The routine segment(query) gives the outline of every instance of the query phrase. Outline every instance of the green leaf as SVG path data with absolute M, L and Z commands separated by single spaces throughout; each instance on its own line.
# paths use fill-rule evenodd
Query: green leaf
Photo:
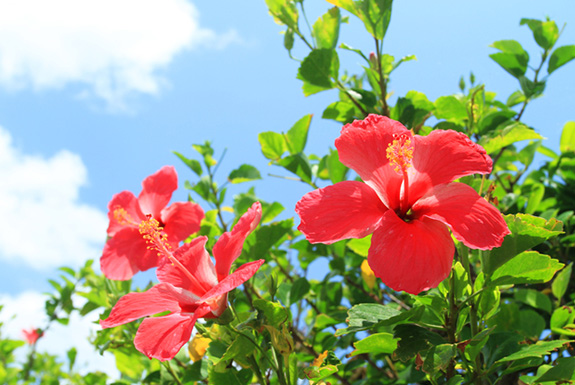
M 250 369 L 243 369 L 238 371 L 233 367 L 226 368 L 225 372 L 218 372 L 211 367 L 209 371 L 209 375 L 207 383 L 212 384 L 240 385 L 245 385 L 250 384 L 253 377 L 253 371 Z
M 287 145 L 288 150 L 292 155 L 299 153 L 303 151 L 307 142 L 308 133 L 312 117 L 312 115 L 310 114 L 305 116 L 296 122 L 285 135 L 285 141 Z
M 426 350 L 433 346 L 442 345 L 445 341 L 439 335 L 419 326 L 412 324 L 404 324 L 398 325 L 394 328 L 394 336 L 400 339 L 397 348 L 393 354 L 393 358 L 405 362 L 416 356 L 417 354 Z
M 508 107 L 512 107 L 524 102 L 525 100 L 525 96 L 522 91 L 518 90 L 514 92 L 507 98 L 506 104 Z
M 69 371 L 71 372 L 74 365 L 76 361 L 77 353 L 77 351 L 75 347 L 73 347 L 67 351 L 67 355 L 69 362 Z
M 570 336 L 575 336 L 575 308 L 568 306 L 564 306 L 556 309 L 553 313 L 550 320 L 550 327 L 552 332 L 558 334 Z
M 525 284 L 542 283 L 550 281 L 558 270 L 565 266 L 555 259 L 543 254 L 540 254 L 535 251 L 526 251 L 516 256 L 504 264 L 493 273 L 490 285 L 495 286 L 514 284 Z
M 364 257 L 367 257 L 369 248 L 370 248 L 371 244 L 371 239 L 372 235 L 371 234 L 366 237 L 359 239 L 352 239 L 347 242 L 347 247 L 348 247 L 354 252 Z
M 562 153 L 571 152 L 575 152 L 575 121 L 570 121 L 565 124 L 562 131 L 560 142 L 560 150 Z
M 197 175 L 200 176 L 202 175 L 202 167 L 199 161 L 194 159 L 190 159 L 177 152 L 172 152 Z
M 382 353 L 387 354 L 391 354 L 397 347 L 397 343 L 398 339 L 394 338 L 393 334 L 387 333 L 377 333 L 369 336 L 355 343 L 354 344 L 355 350 L 350 354 L 353 356 L 366 353 L 377 354 Z
M 540 96 L 543 92 L 545 88 L 546 83 L 543 81 L 534 82 L 524 76 L 519 76 L 518 80 L 519 80 L 521 88 L 524 94 L 527 99 Z
M 381 40 L 384 38 L 390 21 L 392 4 L 392 0 L 327 0 L 332 4 L 342 8 L 355 15 L 363 22 L 366 29 L 374 38 Z
M 234 170 L 229 174 L 228 179 L 233 184 L 245 182 L 254 180 L 261 179 L 261 175 L 257 168 L 253 166 L 246 164 L 242 164 L 240 167 Z
M 302 299 L 309 291 L 311 286 L 308 281 L 305 277 L 302 277 L 294 281 L 290 291 L 290 303 L 296 303 Z
M 510 119 L 516 115 L 516 112 L 512 110 L 498 110 L 489 112 L 483 115 L 478 122 L 477 126 L 477 130 L 479 134 L 485 134 L 490 132 L 496 129 L 500 125 L 506 122 L 509 122 Z
M 339 36 L 339 32 L 341 21 L 341 15 L 338 7 L 333 7 L 316 21 L 313 26 L 313 35 L 317 44 L 318 48 L 323 48 L 332 49 L 336 48 Z
M 545 185 L 538 183 L 536 183 L 531 186 L 531 191 L 528 198 L 528 203 L 525 209 L 526 213 L 533 214 L 537 211 L 541 211 L 538 208 L 544 196 L 545 192 Z
M 514 293 L 515 300 L 526 304 L 536 309 L 542 310 L 550 314 L 552 309 L 552 305 L 551 301 L 548 296 L 544 294 L 539 291 L 531 289 L 517 289 Z
M 553 351 L 560 348 L 565 344 L 571 342 L 568 340 L 558 340 L 556 341 L 538 341 L 536 344 L 530 345 L 519 351 L 498 360 L 496 363 L 500 363 L 522 359 L 530 357 L 541 357 L 549 354 Z
M 512 144 L 523 140 L 538 139 L 543 139 L 543 137 L 530 128 L 521 123 L 515 122 L 508 125 L 500 131 L 497 131 L 490 135 L 483 136 L 480 142 L 488 154 L 492 154 Z
M 559 31 L 557 26 L 555 22 L 550 20 L 544 21 L 533 19 L 522 18 L 519 25 L 525 25 L 526 23 L 533 33 L 534 38 L 538 45 L 546 51 L 552 48 L 559 36 Z
M 451 344 L 440 344 L 442 345 L 433 346 L 427 354 L 422 368 L 424 372 L 430 374 L 434 374 L 440 371 L 446 371 L 452 359 L 456 356 L 457 352 L 455 345 Z
M 280 242 L 288 234 L 292 231 L 293 223 L 293 219 L 292 218 L 258 227 L 253 233 L 249 235 L 244 244 L 245 256 L 250 260 L 265 258 L 268 252 L 272 247 Z
M 253 306 L 257 309 L 263 312 L 270 326 L 278 327 L 282 324 L 290 320 L 290 314 L 289 309 L 285 308 L 280 304 L 276 302 L 272 302 L 267 300 L 258 298 L 253 300 Z
M 293 48 L 295 39 L 294 38 L 294 31 L 290 28 L 289 28 L 285 31 L 284 36 L 284 46 L 290 55 L 291 58 L 291 51 Z
M 322 119 L 329 119 L 334 120 L 340 122 L 344 124 L 350 123 L 356 116 L 357 111 L 355 106 L 352 102 L 337 101 L 339 102 L 334 102 L 327 106 L 322 115 Z
M 338 79 L 339 65 L 339 61 L 337 53 L 334 49 L 313 49 L 303 61 L 298 71 L 298 79 L 302 80 L 306 83 L 316 87 L 304 89 L 305 96 L 324 90 L 330 89 L 334 87 L 333 79 Z
M 261 150 L 264 156 L 268 159 L 272 160 L 276 160 L 280 159 L 283 154 L 288 150 L 286 141 L 283 135 L 275 132 L 268 131 L 258 134 L 258 141 L 260 142 Z
M 293 30 L 298 30 L 298 11 L 295 4 L 292 0 L 266 0 L 266 3 L 270 12 L 278 24 L 283 24 L 287 26 Z
M 548 73 L 550 74 L 562 66 L 575 58 L 575 45 L 569 45 L 565 46 L 561 46 L 554 50 L 549 59 L 548 68 Z
M 299 154 L 291 155 L 277 161 L 276 162 L 277 165 L 281 166 L 299 177 L 306 183 L 311 183 L 312 174 L 311 167 L 307 158 L 304 154 L 300 153 Z
M 553 381 L 557 384 L 562 383 L 573 383 L 569 380 L 575 380 L 575 357 L 561 357 L 556 360 L 556 365 L 551 368 L 536 379 L 537 383 L 544 382 L 549 382 Z
M 529 309 L 519 311 L 519 324 L 517 330 L 528 338 L 536 340 L 540 337 L 546 326 L 546 322 L 544 318 L 535 311 L 530 309 Z
M 424 120 L 434 108 L 434 104 L 428 100 L 425 94 L 415 91 L 409 91 L 405 97 L 400 97 L 391 112 L 391 118 L 400 121 L 408 128 L 414 128 L 424 123 Z
M 350 170 L 346 166 L 341 163 L 339 159 L 338 152 L 334 150 L 330 149 L 329 155 L 327 156 L 326 163 L 327 168 L 330 180 L 335 184 L 344 180 L 348 170 Z
M 140 378 L 141 374 L 147 368 L 141 363 L 140 356 L 132 353 L 127 353 L 122 350 L 117 349 L 112 351 L 115 357 L 116 365 L 117 369 L 122 373 L 131 378 Z
M 370 329 L 375 326 L 380 324 L 392 324 L 408 318 L 413 314 L 409 312 L 398 310 L 395 306 L 366 303 L 363 304 L 355 305 L 348 311 L 348 317 L 347 319 L 348 327 L 344 329 L 338 329 L 334 335 L 339 336 L 353 332 Z
M 548 221 L 542 218 L 524 214 L 513 215 L 509 214 L 504 217 L 511 234 L 506 236 L 501 247 L 488 251 L 483 251 L 483 273 L 488 276 L 510 259 L 522 252 L 531 248 L 541 243 L 550 238 L 562 233 L 562 223 L 553 218 Z
M 494 42 L 491 46 L 501 51 L 500 52 L 489 55 L 492 59 L 513 76 L 517 78 L 524 75 L 528 66 L 529 56 L 527 52 L 523 48 L 520 43 L 514 40 L 502 40 Z
M 454 96 L 443 96 L 438 98 L 435 102 L 435 108 L 434 115 L 439 119 L 444 119 L 455 122 L 467 119 L 468 116 L 466 107 L 463 101 Z
M 249 356 L 255 349 L 254 343 L 250 342 L 250 337 L 240 333 L 231 344 L 218 362 L 214 362 L 217 366 L 216 370 L 223 371 L 231 360 L 235 359 L 243 364 L 247 364 L 247 362 L 242 362 L 242 359 L 245 360 L 245 357 Z
M 573 264 L 571 263 L 566 266 L 562 271 L 558 273 L 552 284 L 552 292 L 555 297 L 560 301 L 566 292 L 571 279 L 572 269 Z

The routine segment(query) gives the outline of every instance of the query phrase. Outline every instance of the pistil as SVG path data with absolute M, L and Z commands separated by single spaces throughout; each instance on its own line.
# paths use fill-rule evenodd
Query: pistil
M 409 183 L 407 169 L 412 166 L 413 148 L 409 136 L 405 134 L 398 135 L 394 134 L 392 143 L 389 143 L 386 152 L 386 156 L 394 170 L 397 174 L 401 175 L 403 180 L 402 189 L 403 197 L 400 196 L 399 216 L 403 218 L 409 209 L 409 199 L 408 195 L 409 187 Z

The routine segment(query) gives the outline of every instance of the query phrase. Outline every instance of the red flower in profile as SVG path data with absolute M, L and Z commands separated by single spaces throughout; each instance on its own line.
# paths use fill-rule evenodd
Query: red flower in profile
M 190 338 L 192 330 L 198 318 L 214 318 L 220 316 L 227 307 L 227 293 L 251 278 L 265 261 L 259 260 L 244 264 L 230 275 L 229 272 L 232 264 L 241 253 L 245 239 L 257 226 L 261 218 L 261 205 L 257 201 L 240 219 L 231 231 L 221 235 L 213 248 L 215 267 L 205 248 L 207 237 L 203 236 L 194 239 L 172 252 L 164 234 L 160 233 L 153 218 L 141 225 L 142 234 L 152 246 L 166 257 L 166 262 L 157 269 L 157 275 L 160 283 L 145 292 L 127 294 L 118 301 L 107 319 L 99 322 L 104 329 L 131 322 L 140 318 L 168 311 L 168 315 L 145 318 L 139 328 L 134 341 L 135 347 L 150 358 L 156 358 L 162 361 L 172 359 Z
M 149 250 L 139 231 L 139 225 L 150 217 L 156 220 L 166 235 L 168 243 L 175 248 L 191 234 L 199 231 L 201 221 L 204 217 L 203 211 L 199 205 L 191 202 L 178 202 L 166 207 L 171 198 L 172 194 L 177 188 L 177 175 L 173 166 L 165 166 L 156 173 L 144 179 L 142 191 L 137 198 L 130 191 L 124 191 L 114 196 L 108 205 L 109 211 L 108 216 L 110 221 L 107 233 L 110 238 L 105 246 L 100 260 L 101 270 L 107 278 L 115 280 L 127 280 L 137 273 L 160 265 L 161 258 L 156 251 Z
M 382 116 L 370 115 L 364 120 L 345 125 L 335 142 L 341 162 L 357 172 L 364 182 L 344 181 L 306 194 L 296 205 L 296 211 L 302 220 L 298 228 L 311 243 L 331 243 L 348 238 L 362 238 L 373 233 L 367 260 L 372 270 L 390 288 L 415 294 L 436 286 L 450 274 L 454 253 L 454 244 L 449 231 L 449 227 L 455 238 L 472 248 L 487 250 L 500 246 L 504 237 L 509 231 L 501 213 L 466 184 L 453 182 L 457 178 L 476 173 L 486 174 L 492 171 L 492 162 L 483 148 L 472 142 L 466 135 L 450 130 L 434 130 L 427 136 L 414 135 L 400 123 Z
M 29 330 L 23 329 L 22 332 L 26 341 L 29 345 L 34 345 L 40 337 L 41 337 L 45 334 L 39 329 L 31 329 Z

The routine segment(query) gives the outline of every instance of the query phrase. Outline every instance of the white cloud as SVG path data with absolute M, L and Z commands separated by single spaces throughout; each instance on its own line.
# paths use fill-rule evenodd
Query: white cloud
M 99 258 L 104 243 L 107 224 L 107 215 L 95 207 L 80 203 L 78 198 L 79 190 L 87 181 L 87 171 L 79 156 L 64 150 L 59 152 L 50 158 L 26 155 L 13 147 L 9 133 L 0 126 L 0 216 L 0 258 L 15 263 L 25 264 L 39 270 L 67 265 L 78 268 L 85 260 Z
M 71 83 L 78 83 L 84 85 L 83 96 L 94 96 L 104 99 L 111 107 L 122 108 L 127 97 L 135 93 L 157 94 L 165 82 L 157 72 L 172 61 L 175 55 L 184 50 L 204 46 L 219 49 L 232 42 L 240 41 L 234 30 L 221 36 L 212 31 L 199 26 L 198 13 L 194 5 L 184 0 L 0 0 L 0 86 L 16 89 L 30 87 L 35 89 L 58 88 Z
M 92 371 L 102 371 L 114 378 L 119 378 L 113 355 L 105 353 L 102 357 L 87 340 L 88 336 L 95 333 L 100 327 L 94 323 L 98 317 L 97 312 L 93 312 L 84 317 L 80 317 L 74 312 L 67 327 L 56 322 L 52 323 L 43 337 L 38 341 L 37 348 L 39 352 L 47 352 L 60 357 L 60 361 L 67 363 L 66 352 L 74 346 L 77 350 L 77 355 L 75 367 L 81 373 Z M 44 304 L 46 300 L 46 296 L 36 292 L 29 291 L 13 296 L 0 293 L 0 304 L 4 306 L 0 314 L 0 320 L 3 324 L 2 329 L 2 334 L 13 339 L 23 340 L 22 329 L 42 328 L 46 326 L 47 319 L 44 309 Z M 27 350 L 21 348 L 16 351 L 18 360 L 22 362 Z

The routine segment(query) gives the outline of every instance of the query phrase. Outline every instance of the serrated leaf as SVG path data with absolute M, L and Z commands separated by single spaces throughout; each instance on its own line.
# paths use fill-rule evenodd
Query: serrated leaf
M 312 115 L 310 114 L 303 117 L 295 123 L 285 135 L 286 142 L 288 150 L 292 155 L 299 153 L 303 151 L 307 142 L 307 138 L 312 117 Z
M 555 297 L 559 300 L 564 296 L 567 290 L 571 277 L 573 263 L 568 264 L 563 270 L 558 273 L 552 284 L 552 292 Z
M 255 308 L 263 312 L 263 313 L 271 326 L 278 327 L 282 324 L 290 320 L 290 313 L 288 309 L 284 307 L 280 304 L 276 302 L 272 302 L 264 299 L 254 299 L 253 304 Z
M 553 218 L 547 221 L 545 219 L 526 214 L 520 214 L 514 215 L 508 214 L 504 218 L 511 233 L 505 237 L 501 247 L 488 251 L 483 251 L 483 272 L 488 276 L 499 267 L 512 258 L 520 253 L 533 247 L 557 235 L 562 233 L 562 223 Z
M 540 254 L 535 251 L 526 251 L 516 256 L 504 264 L 493 273 L 490 284 L 492 286 L 497 286 L 515 284 L 527 284 L 542 283 L 550 281 L 558 270 L 565 266 L 555 259 L 543 254 Z
M 498 133 L 484 136 L 480 142 L 488 154 L 494 153 L 511 144 L 524 140 L 537 139 L 544 139 L 541 135 L 521 123 L 513 122 Z
M 253 166 L 246 164 L 242 164 L 240 167 L 234 170 L 230 173 L 228 177 L 228 181 L 234 184 L 250 181 L 254 180 L 261 179 L 261 175 L 257 168 Z
M 322 49 L 313 49 L 302 62 L 298 71 L 298 79 L 302 80 L 306 83 L 319 88 L 316 92 L 334 87 L 333 79 L 338 79 L 339 65 L 339 61 L 337 53 L 334 49 Z M 310 94 L 307 92 L 306 96 Z
M 575 122 L 571 121 L 565 124 L 562 131 L 560 142 L 560 150 L 562 153 L 571 152 L 575 152 Z
M 517 360 L 532 357 L 541 357 L 549 354 L 553 351 L 560 348 L 565 344 L 571 341 L 567 340 L 559 340 L 557 341 L 539 341 L 535 344 L 527 346 L 519 351 L 498 360 L 496 363 L 499 363 Z
M 414 324 L 403 324 L 401 325 L 397 325 L 394 329 L 394 337 L 401 339 L 399 340 L 397 348 L 393 354 L 393 358 L 405 362 L 416 356 L 417 354 L 427 350 L 433 346 L 440 345 L 446 342 L 437 334 Z
M 393 337 L 395 335 L 388 333 L 377 333 L 369 336 L 355 343 L 354 344 L 355 350 L 351 354 L 351 356 L 367 353 L 376 354 L 382 353 L 387 354 L 391 354 L 397 347 L 397 343 L 398 339 Z
M 562 66 L 575 58 L 575 45 L 569 45 L 565 46 L 561 46 L 554 50 L 549 59 L 548 68 L 548 73 L 550 74 Z
M 527 24 L 533 33 L 534 38 L 538 45 L 545 50 L 551 49 L 557 40 L 559 36 L 559 31 L 557 26 L 555 22 L 550 20 L 544 21 L 539 21 L 541 20 L 522 18 L 519 25 L 523 25 Z
M 493 43 L 491 47 L 498 49 L 500 52 L 489 55 L 492 59 L 513 76 L 518 78 L 524 75 L 526 71 L 529 59 L 529 55 L 517 41 L 513 40 L 501 40 Z
M 337 43 L 339 36 L 339 32 L 341 21 L 341 15 L 338 7 L 334 7 L 330 9 L 313 24 L 313 35 L 317 44 L 318 48 L 323 48 L 332 49 L 336 48 Z
M 363 303 L 365 304 L 354 305 L 348 312 L 348 317 L 347 319 L 348 327 L 344 329 L 338 329 L 334 335 L 339 336 L 353 332 L 369 329 L 383 322 L 389 324 L 397 322 L 408 318 L 412 313 L 405 311 L 402 312 L 395 307 L 390 305 L 386 305 Z
M 268 159 L 272 160 L 276 160 L 280 159 L 283 154 L 287 151 L 287 145 L 285 139 L 283 135 L 275 132 L 268 131 L 258 134 L 258 140 L 260 144 L 263 155 Z
M 422 366 L 423 371 L 429 374 L 434 374 L 440 371 L 446 371 L 450 363 L 457 353 L 456 347 L 452 344 L 440 344 L 442 345 L 433 346 L 427 354 L 424 361 L 423 368 Z

